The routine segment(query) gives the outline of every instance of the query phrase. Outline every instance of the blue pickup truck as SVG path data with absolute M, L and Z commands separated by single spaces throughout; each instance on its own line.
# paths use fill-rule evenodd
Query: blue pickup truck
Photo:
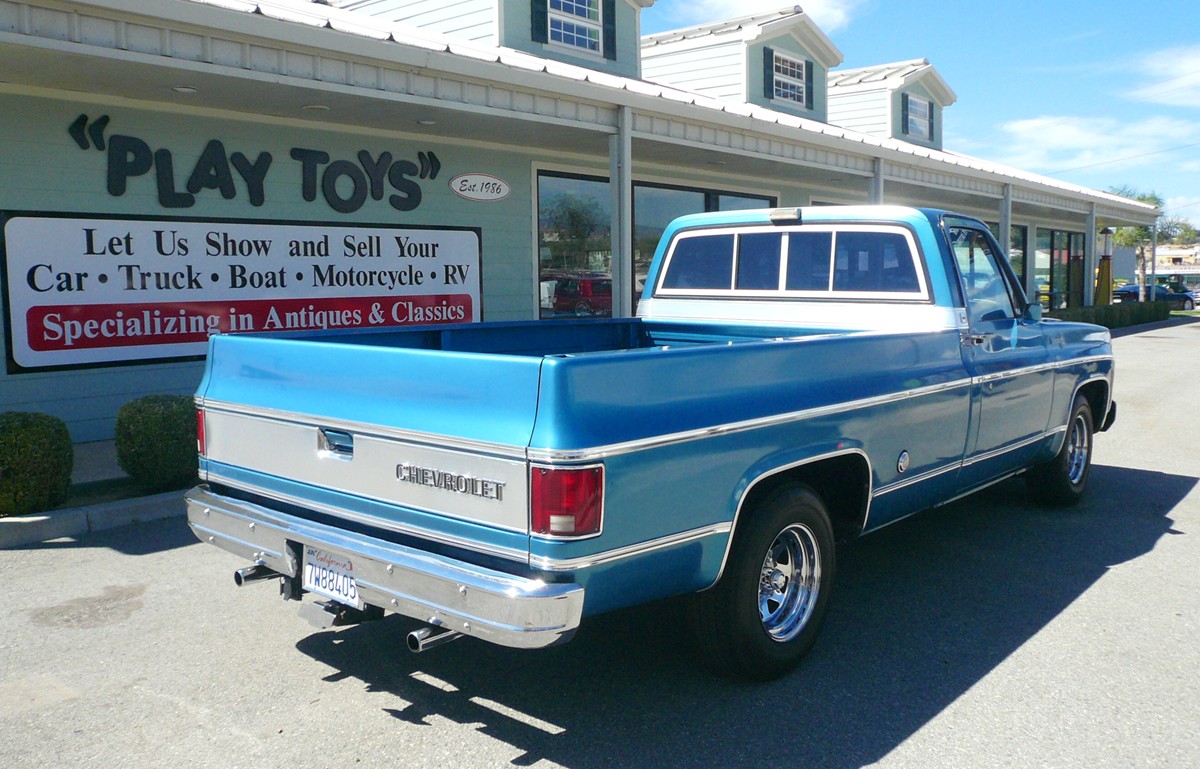
M 567 641 L 587 616 L 679 595 L 686 606 L 690 635 L 713 665 L 748 678 L 769 679 L 790 671 L 814 643 L 834 588 L 836 544 L 1022 473 L 1035 500 L 1070 505 L 1086 491 L 1094 434 L 1112 424 L 1114 361 L 1108 331 L 1098 326 L 1041 319 L 1040 305 L 1029 303 L 984 223 L 948 212 L 886 205 L 745 211 L 682 217 L 666 230 L 648 274 L 636 318 L 517 322 L 336 332 L 214 336 L 197 398 L 201 485 L 188 494 L 188 520 L 197 536 L 246 560 L 234 581 L 277 579 L 285 599 L 312 593 L 324 603 L 304 602 L 327 626 L 397 613 L 426 623 L 407 638 L 415 652 L 464 636 L 531 649 Z

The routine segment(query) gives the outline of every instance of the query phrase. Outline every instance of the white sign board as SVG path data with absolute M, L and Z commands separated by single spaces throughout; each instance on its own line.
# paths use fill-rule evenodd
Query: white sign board
M 481 244 L 478 230 L 465 228 L 365 227 L 132 219 L 75 219 L 50 216 L 15 216 L 4 223 L 4 249 L 11 358 L 21 368 L 80 365 L 203 355 L 211 333 L 364 328 L 479 321 Z

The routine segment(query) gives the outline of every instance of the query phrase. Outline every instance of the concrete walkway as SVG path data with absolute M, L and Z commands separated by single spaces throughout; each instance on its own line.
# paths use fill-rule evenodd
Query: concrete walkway
M 186 511 L 181 490 L 161 494 L 125 499 L 82 507 L 57 509 L 34 515 L 0 518 L 0 549 L 14 548 L 65 537 L 73 537 L 83 534 L 176 515 L 183 515 Z M 72 483 L 79 484 L 118 479 L 126 477 L 117 460 L 115 442 L 111 440 L 76 444 L 72 478 Z

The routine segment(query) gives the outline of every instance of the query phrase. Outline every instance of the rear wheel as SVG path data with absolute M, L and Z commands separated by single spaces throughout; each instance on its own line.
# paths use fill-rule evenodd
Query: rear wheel
M 736 533 L 723 577 L 716 586 L 692 598 L 691 615 L 696 644 L 710 666 L 760 681 L 776 678 L 792 670 L 812 647 L 821 626 L 831 592 L 835 565 L 834 542 L 831 523 L 821 499 L 807 487 L 790 487 L 775 491 L 754 508 L 741 513 L 746 518 Z
M 1055 506 L 1066 506 L 1075 504 L 1082 498 L 1090 472 L 1093 432 L 1093 417 L 1088 401 L 1080 395 L 1075 398 L 1063 445 L 1053 460 L 1033 468 L 1027 474 L 1027 485 L 1035 499 L 1040 503 Z
M 1189 311 L 1193 310 L 1195 306 L 1193 301 L 1189 298 L 1183 301 L 1182 310 Z

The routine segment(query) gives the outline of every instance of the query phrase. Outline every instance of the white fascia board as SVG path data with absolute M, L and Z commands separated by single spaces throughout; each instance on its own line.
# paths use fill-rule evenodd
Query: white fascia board
M 827 70 L 842 63 L 844 55 L 824 32 L 805 14 L 800 14 L 745 29 L 744 40 L 748 43 L 764 38 L 778 36 L 784 33 L 791 33 L 811 55 Z
M 927 89 L 934 100 L 944 107 L 950 106 L 957 101 L 957 95 L 933 67 L 929 66 L 900 79 L 900 85 L 906 86 L 918 83 Z

